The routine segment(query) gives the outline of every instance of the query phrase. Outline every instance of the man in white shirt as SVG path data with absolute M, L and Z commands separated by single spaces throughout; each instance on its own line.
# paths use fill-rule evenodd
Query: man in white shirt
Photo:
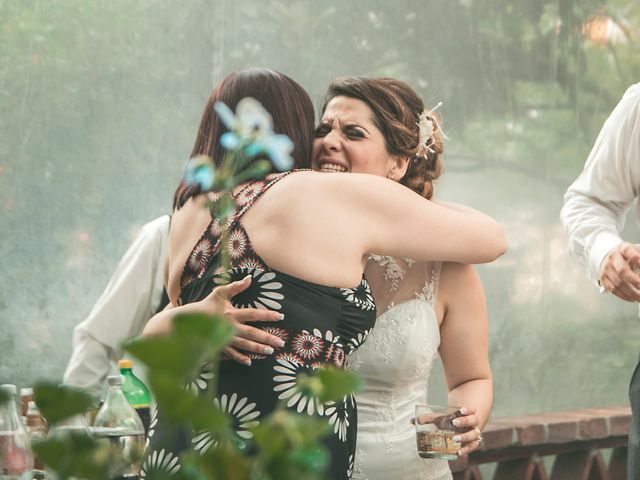
M 623 240 L 621 234 L 628 210 L 640 194 L 640 82 L 630 87 L 604 124 L 581 174 L 566 192 L 560 217 L 568 236 L 570 252 L 577 257 L 587 274 L 599 287 L 602 292 L 607 291 L 626 301 L 640 302 L 640 275 L 633 270 L 640 269 L 640 246 Z M 633 413 L 633 420 L 629 434 L 628 465 L 628 479 L 640 479 L 640 362 L 633 374 L 629 390 L 629 396 Z M 640 205 L 636 204 L 636 220 L 640 226 Z
M 108 284 L 87 318 L 74 329 L 72 354 L 63 379 L 64 383 L 82 388 L 99 398 L 105 380 L 122 355 L 120 346 L 125 340 L 139 335 L 150 318 L 169 303 L 164 287 L 164 260 L 169 228 L 170 216 L 164 215 L 144 225 L 138 235 L 121 260 Z M 237 332 L 231 344 L 223 349 L 224 353 L 239 363 L 250 364 L 251 360 L 247 353 L 270 354 L 280 345 L 282 339 L 261 329 L 243 323 L 250 321 L 273 321 L 272 313 L 267 310 L 243 309 L 226 309 L 226 318 L 235 325 Z M 226 298 L 234 289 L 225 288 L 221 295 Z M 144 378 L 143 372 L 137 369 L 136 374 Z M 239 289 L 249 288 L 247 284 Z
M 168 302 L 165 296 L 164 301 L 163 264 L 169 227 L 169 215 L 164 215 L 144 225 L 140 232 L 119 263 L 107 286 L 86 319 L 75 327 L 73 337 L 73 351 L 64 376 L 64 383 L 80 387 L 99 397 L 105 379 L 122 355 L 120 345 L 124 340 L 139 335 L 148 320 L 162 307 Z

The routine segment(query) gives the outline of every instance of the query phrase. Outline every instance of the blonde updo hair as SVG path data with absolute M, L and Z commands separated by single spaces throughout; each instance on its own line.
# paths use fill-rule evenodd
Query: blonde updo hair
M 321 111 L 322 116 L 330 100 L 341 95 L 365 102 L 374 113 L 374 122 L 385 138 L 387 151 L 391 154 L 409 157 L 407 172 L 399 182 L 428 199 L 433 196 L 433 182 L 440 176 L 444 169 L 440 156 L 443 151 L 442 133 L 439 127 L 441 119 L 433 112 L 427 114 L 433 126 L 433 131 L 426 140 L 427 149 L 419 148 L 420 131 L 418 125 L 420 114 L 425 111 L 425 106 L 420 96 L 406 83 L 392 78 L 348 77 L 339 77 L 333 81 L 327 89 Z M 425 152 L 424 156 L 417 152 Z

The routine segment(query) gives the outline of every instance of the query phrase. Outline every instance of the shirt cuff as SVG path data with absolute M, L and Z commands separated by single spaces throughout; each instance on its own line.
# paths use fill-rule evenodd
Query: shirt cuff
M 603 232 L 597 236 L 590 250 L 589 261 L 590 274 L 593 281 L 597 283 L 597 285 L 601 287 L 601 293 L 603 290 L 599 282 L 600 274 L 600 270 L 602 263 L 610 251 L 624 242 L 619 236 L 609 232 Z

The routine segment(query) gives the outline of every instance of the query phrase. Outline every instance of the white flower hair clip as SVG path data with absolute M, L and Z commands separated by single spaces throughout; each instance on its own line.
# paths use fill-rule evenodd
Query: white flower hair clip
M 428 151 L 429 152 L 435 153 L 435 150 L 431 147 L 435 142 L 433 135 L 438 131 L 442 132 L 443 136 L 446 138 L 435 118 L 432 114 L 436 110 L 443 104 L 440 101 L 432 110 L 422 112 L 418 115 L 419 120 L 417 124 L 419 128 L 419 138 L 418 149 L 415 156 L 420 156 L 427 158 Z

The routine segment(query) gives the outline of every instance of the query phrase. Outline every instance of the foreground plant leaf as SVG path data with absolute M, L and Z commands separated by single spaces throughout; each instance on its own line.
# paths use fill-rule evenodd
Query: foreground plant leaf
M 146 338 L 133 340 L 126 343 L 123 348 L 143 362 L 151 371 L 159 371 L 172 376 L 181 381 L 194 376 L 208 347 L 205 339 L 195 337 L 180 337 L 173 335 L 171 336 Z
M 218 314 L 214 316 L 203 314 L 193 313 L 195 314 L 177 315 L 173 320 L 174 329 L 173 335 L 182 338 L 188 338 L 205 339 L 208 343 L 208 354 L 218 353 L 222 348 L 228 344 L 233 337 L 235 330 L 231 324 Z
M 6 403 L 10 400 L 11 396 L 6 393 L 5 391 L 1 390 L 0 391 L 0 406 L 1 406 Z
M 152 371 L 149 375 L 149 383 L 153 391 L 160 410 L 169 422 L 175 425 L 189 422 L 196 431 L 206 430 L 213 433 L 222 433 L 230 428 L 230 418 L 215 405 L 208 396 L 199 395 L 187 389 L 173 377 Z
M 354 372 L 344 369 L 340 369 L 333 367 L 328 368 L 317 371 L 316 377 L 321 381 L 323 387 L 318 397 L 322 402 L 331 401 L 337 401 L 345 397 L 346 395 L 360 391 L 363 386 L 362 379 Z
M 234 450 L 226 445 L 222 444 L 210 450 L 205 454 L 196 460 L 199 466 L 201 471 L 207 479 L 220 480 L 247 480 L 254 477 L 250 477 L 252 462 L 250 458 Z
M 103 480 L 109 478 L 109 446 L 102 445 L 85 432 L 77 431 L 66 431 L 50 435 L 46 440 L 34 441 L 32 447 L 35 454 L 52 470 L 56 472 L 58 478 L 64 479 L 72 477 L 90 480 Z
M 93 405 L 94 401 L 93 397 L 89 394 L 77 388 L 66 385 L 60 385 L 49 382 L 39 382 L 34 387 L 34 398 L 39 409 L 49 424 L 54 424 L 78 414 L 83 414 Z

